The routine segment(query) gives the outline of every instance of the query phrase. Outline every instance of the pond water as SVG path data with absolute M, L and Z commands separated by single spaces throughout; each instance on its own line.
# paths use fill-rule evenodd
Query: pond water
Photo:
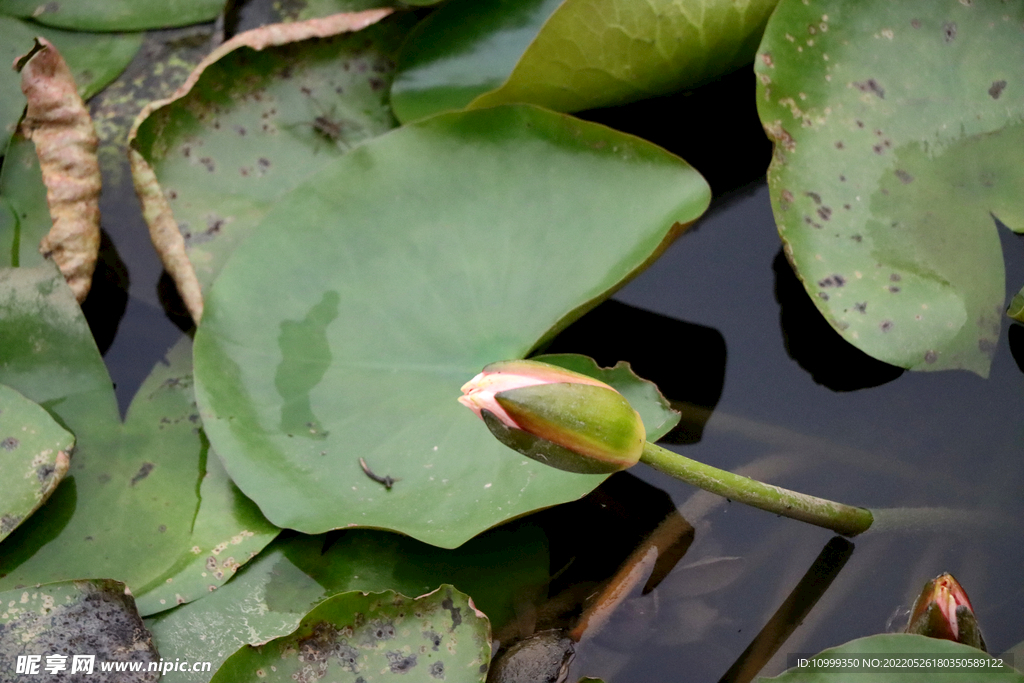
M 763 176 L 770 152 L 753 111 L 753 78 L 746 71 L 695 93 L 644 106 L 590 113 L 588 117 L 639 133 L 686 157 L 709 178 L 717 196 L 712 209 L 645 272 L 555 340 L 551 350 L 589 353 L 605 364 L 628 359 L 640 374 L 657 382 L 685 417 L 667 444 L 690 457 L 811 494 L 873 508 L 934 508 L 924 513 L 892 511 L 880 515 L 877 527 L 848 544 L 832 543 L 830 532 L 715 498 L 643 467 L 612 478 L 601 494 L 611 503 L 632 477 L 665 493 L 695 530 L 687 553 L 654 591 L 630 596 L 601 631 L 580 647 L 568 680 L 588 675 L 616 682 L 748 680 L 750 674 L 731 668 L 827 547 L 830 554 L 803 585 L 824 591 L 797 628 L 798 616 L 774 620 L 781 633 L 792 632 L 762 672 L 773 675 L 785 668 L 786 653 L 815 652 L 860 636 L 897 629 L 924 582 L 944 571 L 954 573 L 970 595 L 991 652 L 1003 652 L 1024 640 L 1024 547 L 1020 522 L 1024 513 L 1024 378 L 1010 341 L 1022 345 L 1020 330 L 1005 325 L 988 380 L 965 372 L 906 373 L 868 359 L 841 341 L 821 320 L 782 257 Z M 103 197 L 104 229 L 110 241 L 99 287 L 122 298 L 89 308 L 123 410 L 152 366 L 183 333 L 170 296 L 159 293 L 160 269 L 129 185 L 108 185 Z M 1024 282 L 1020 239 L 1002 230 L 1009 292 Z M 574 529 L 571 535 L 610 545 L 602 529 Z M 555 571 L 568 559 L 552 559 Z

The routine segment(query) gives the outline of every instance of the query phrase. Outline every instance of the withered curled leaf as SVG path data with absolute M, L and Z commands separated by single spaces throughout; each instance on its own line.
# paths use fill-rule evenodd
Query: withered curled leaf
M 100 172 L 96 153 L 98 141 L 87 108 L 77 92 L 73 77 L 66 63 L 54 46 L 44 38 L 37 37 L 34 47 L 26 54 L 16 59 L 13 66 L 22 75 L 22 90 L 27 100 L 27 110 L 20 126 L 21 134 L 34 143 L 46 188 L 52 227 L 39 246 L 40 252 L 57 264 L 79 302 L 84 300 L 89 291 L 98 253 L 100 240 L 99 216 Z

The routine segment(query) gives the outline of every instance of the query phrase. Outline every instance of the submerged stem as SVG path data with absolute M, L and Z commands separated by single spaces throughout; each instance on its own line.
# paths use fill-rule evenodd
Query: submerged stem
M 758 481 L 704 464 L 647 442 L 641 456 L 641 461 L 658 470 L 699 488 L 757 508 L 826 528 L 843 535 L 852 537 L 865 531 L 871 526 L 873 519 L 872 513 L 865 508 L 859 508 L 799 493 Z

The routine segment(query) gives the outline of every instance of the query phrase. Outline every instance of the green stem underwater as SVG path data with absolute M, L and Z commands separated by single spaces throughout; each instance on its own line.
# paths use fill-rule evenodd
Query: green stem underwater
M 865 508 L 859 508 L 795 492 L 722 470 L 699 462 L 660 447 L 646 441 L 640 460 L 653 468 L 699 488 L 747 505 L 829 529 L 841 535 L 852 537 L 866 531 L 873 522 L 872 513 Z

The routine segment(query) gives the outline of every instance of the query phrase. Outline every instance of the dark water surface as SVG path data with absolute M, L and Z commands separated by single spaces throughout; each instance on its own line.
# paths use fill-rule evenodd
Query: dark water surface
M 1024 377 L 1010 349 L 1021 330 L 1003 330 L 989 380 L 965 372 L 906 373 L 862 357 L 825 326 L 781 256 L 763 177 L 770 150 L 753 113 L 753 77 L 746 71 L 693 95 L 666 99 L 654 105 L 591 113 L 591 118 L 642 134 L 684 156 L 708 177 L 717 195 L 712 209 L 651 268 L 555 340 L 555 350 L 591 353 L 605 363 L 628 359 L 684 410 L 684 425 L 668 438 L 684 455 L 807 493 L 874 508 L 939 508 L 908 525 L 906 513 L 881 514 L 877 527 L 853 541 L 852 553 L 820 600 L 763 672 L 779 673 L 786 653 L 813 652 L 859 637 L 896 628 L 926 580 L 948 570 L 968 591 L 992 652 L 1002 652 L 1024 640 Z M 636 467 L 635 476 L 667 493 L 696 530 L 689 550 L 656 591 L 628 599 L 604 629 L 581 647 L 569 679 L 600 675 L 610 683 L 720 680 L 785 600 L 832 538 L 829 532 L 709 496 L 655 472 Z M 152 366 L 182 334 L 158 289 L 160 270 L 130 186 L 108 185 L 103 192 L 104 229 L 111 242 L 98 289 L 129 292 L 118 322 L 119 305 L 91 312 L 123 410 Z M 1020 239 L 1003 230 L 1010 292 L 1024 283 Z

